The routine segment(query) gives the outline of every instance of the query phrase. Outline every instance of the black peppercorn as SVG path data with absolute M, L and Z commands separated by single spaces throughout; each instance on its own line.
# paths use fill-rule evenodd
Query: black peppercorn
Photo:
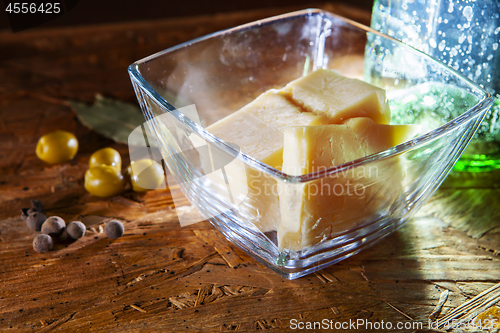
M 36 252 L 41 253 L 45 253 L 51 250 L 53 246 L 53 242 L 52 238 L 48 235 L 44 234 L 39 234 L 34 238 L 33 243 L 33 248 Z
M 54 216 L 47 218 L 43 224 L 42 225 L 41 230 L 42 234 L 46 234 L 51 236 L 52 237 L 58 238 L 64 231 L 65 227 L 65 223 L 63 219 L 59 217 L 55 216 Z
M 116 220 L 112 220 L 108 222 L 107 223 L 105 227 L 105 232 L 107 236 L 108 237 L 114 239 L 118 238 L 122 236 L 124 232 L 124 228 L 121 222 Z
M 33 231 L 40 231 L 43 223 L 45 222 L 46 218 L 46 217 L 43 213 L 39 212 L 34 212 L 30 214 L 29 215 L 26 220 L 26 224 L 29 229 Z
M 80 238 L 84 236 L 86 229 L 86 225 L 79 221 L 72 221 L 74 222 L 70 222 L 67 226 L 66 229 L 68 236 L 75 240 Z

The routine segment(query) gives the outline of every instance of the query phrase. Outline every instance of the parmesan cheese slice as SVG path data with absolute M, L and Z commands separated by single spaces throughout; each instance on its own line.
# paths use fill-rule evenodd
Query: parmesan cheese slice
M 390 120 L 390 109 L 386 99 L 386 94 L 384 90 L 360 80 L 345 77 L 333 70 L 320 69 L 306 76 L 295 80 L 291 82 L 281 90 L 281 93 L 305 110 L 329 117 L 332 123 L 338 124 L 350 118 L 361 117 L 367 117 L 372 119 L 375 123 L 384 124 L 389 124 Z
M 401 190 L 404 171 L 397 159 L 391 159 L 367 166 L 361 166 L 307 183 L 294 184 L 279 183 L 279 195 L 281 215 L 281 222 L 278 228 L 278 244 L 281 249 L 299 250 L 340 233 L 352 229 L 363 221 L 357 221 L 389 207 Z M 323 170 L 388 149 L 407 140 L 416 134 L 419 126 L 409 125 L 389 125 L 377 124 L 369 118 L 354 118 L 348 120 L 343 124 L 336 125 L 287 127 L 284 133 L 283 172 L 292 175 L 302 175 Z

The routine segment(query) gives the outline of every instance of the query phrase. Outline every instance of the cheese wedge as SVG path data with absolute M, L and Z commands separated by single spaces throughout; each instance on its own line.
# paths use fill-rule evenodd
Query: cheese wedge
M 361 219 L 390 208 L 402 187 L 403 170 L 398 159 L 391 158 L 368 166 L 362 166 L 332 175 L 328 177 L 302 184 L 279 183 L 279 195 L 281 215 L 281 222 L 278 228 L 278 244 L 280 248 L 297 251 L 355 227 L 362 223 Z M 316 172 L 385 150 L 403 142 L 414 136 L 418 130 L 418 126 L 410 125 L 388 125 L 376 124 L 369 118 L 354 118 L 338 125 L 287 127 L 284 133 L 283 172 L 293 175 L 300 175 Z
M 238 111 L 220 120 L 207 128 L 211 133 L 227 142 L 237 144 L 241 151 L 277 169 L 282 169 L 283 132 L 286 126 L 318 125 L 331 123 L 326 116 L 304 111 L 283 96 L 276 90 L 269 90 Z M 248 167 L 244 171 L 247 180 L 248 188 L 247 197 L 239 205 L 240 212 L 263 232 L 275 230 L 281 221 L 276 179 Z M 237 172 L 233 172 L 234 177 L 227 179 L 229 184 L 240 182 L 241 172 L 239 177 Z
M 294 103 L 300 106 L 303 110 L 326 116 L 331 119 L 332 123 L 338 124 L 350 118 L 359 117 L 367 117 L 372 119 L 375 123 L 384 124 L 389 124 L 390 120 L 390 109 L 386 99 L 386 94 L 384 90 L 357 79 L 352 79 L 345 77 L 333 70 L 320 69 L 308 75 L 295 80 L 291 82 L 281 90 L 281 93 Z
M 257 97 L 256 99 L 238 111 L 222 119 L 208 127 L 207 130 L 225 141 L 237 144 L 243 152 L 259 160 L 264 161 L 274 167 L 281 168 L 281 154 L 273 154 L 283 148 L 283 134 L 284 128 L 288 126 L 317 125 L 328 124 L 332 122 L 327 117 L 310 112 L 305 112 L 299 107 L 280 94 L 278 90 L 272 89 Z M 278 159 L 269 158 L 278 156 Z

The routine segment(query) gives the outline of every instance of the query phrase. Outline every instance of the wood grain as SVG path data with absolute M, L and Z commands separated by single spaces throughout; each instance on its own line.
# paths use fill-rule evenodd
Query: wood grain
M 380 243 L 351 258 L 317 273 L 294 281 L 283 279 L 228 242 L 205 221 L 181 228 L 173 206 L 173 196 L 181 195 L 177 188 L 138 194 L 128 191 L 119 196 L 105 200 L 93 197 L 83 190 L 83 178 L 90 154 L 99 148 L 109 146 L 116 148 L 128 166 L 126 146 L 114 143 L 83 127 L 64 101 L 68 99 L 91 103 L 96 93 L 129 102 L 136 102 L 126 71 L 127 66 L 135 60 L 187 40 L 222 29 L 292 10 L 280 8 L 249 12 L 148 22 L 30 31 L 14 34 L 0 31 L 0 228 L 0 330 L 33 331 L 164 331 L 168 332 L 191 331 L 261 330 L 289 331 L 291 319 L 306 321 L 365 319 L 373 322 L 382 321 L 423 323 L 423 329 L 412 329 L 407 331 L 427 331 L 427 319 L 438 303 L 442 292 L 448 290 L 448 298 L 441 310 L 443 314 L 490 287 L 500 279 L 500 242 L 498 223 L 483 227 L 471 237 L 455 225 L 430 215 L 447 211 L 430 206 L 400 230 Z M 88 228 L 87 236 L 74 242 L 65 241 L 57 243 L 53 252 L 36 254 L 30 245 L 35 234 L 28 230 L 19 216 L 19 208 L 28 207 L 31 199 L 42 200 L 48 215 L 58 215 L 67 220 L 83 219 Z M 34 151 L 39 136 L 57 128 L 74 132 L 80 142 L 80 149 L 75 159 L 68 164 L 48 166 L 36 158 Z M 126 230 L 122 238 L 110 241 L 102 232 L 104 223 L 111 218 L 122 219 Z M 325 8 L 365 23 L 369 23 L 369 13 L 326 3 Z M 459 223 L 475 225 L 478 219 L 487 219 L 479 211 Z M 443 199 L 456 191 L 448 189 L 437 197 Z M 486 196 L 495 194 L 482 192 Z

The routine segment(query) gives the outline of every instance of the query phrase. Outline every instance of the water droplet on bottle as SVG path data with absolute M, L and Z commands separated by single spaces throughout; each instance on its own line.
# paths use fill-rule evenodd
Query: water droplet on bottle
M 445 40 L 443 40 L 439 43 L 438 48 L 438 50 L 442 52 L 443 50 L 444 52 L 445 46 Z
M 475 73 L 475 76 L 478 77 L 480 76 L 482 71 L 481 66 L 478 66 L 478 67 Z
M 472 20 L 473 15 L 473 11 L 471 6 L 465 6 L 463 10 L 463 14 L 469 22 Z

